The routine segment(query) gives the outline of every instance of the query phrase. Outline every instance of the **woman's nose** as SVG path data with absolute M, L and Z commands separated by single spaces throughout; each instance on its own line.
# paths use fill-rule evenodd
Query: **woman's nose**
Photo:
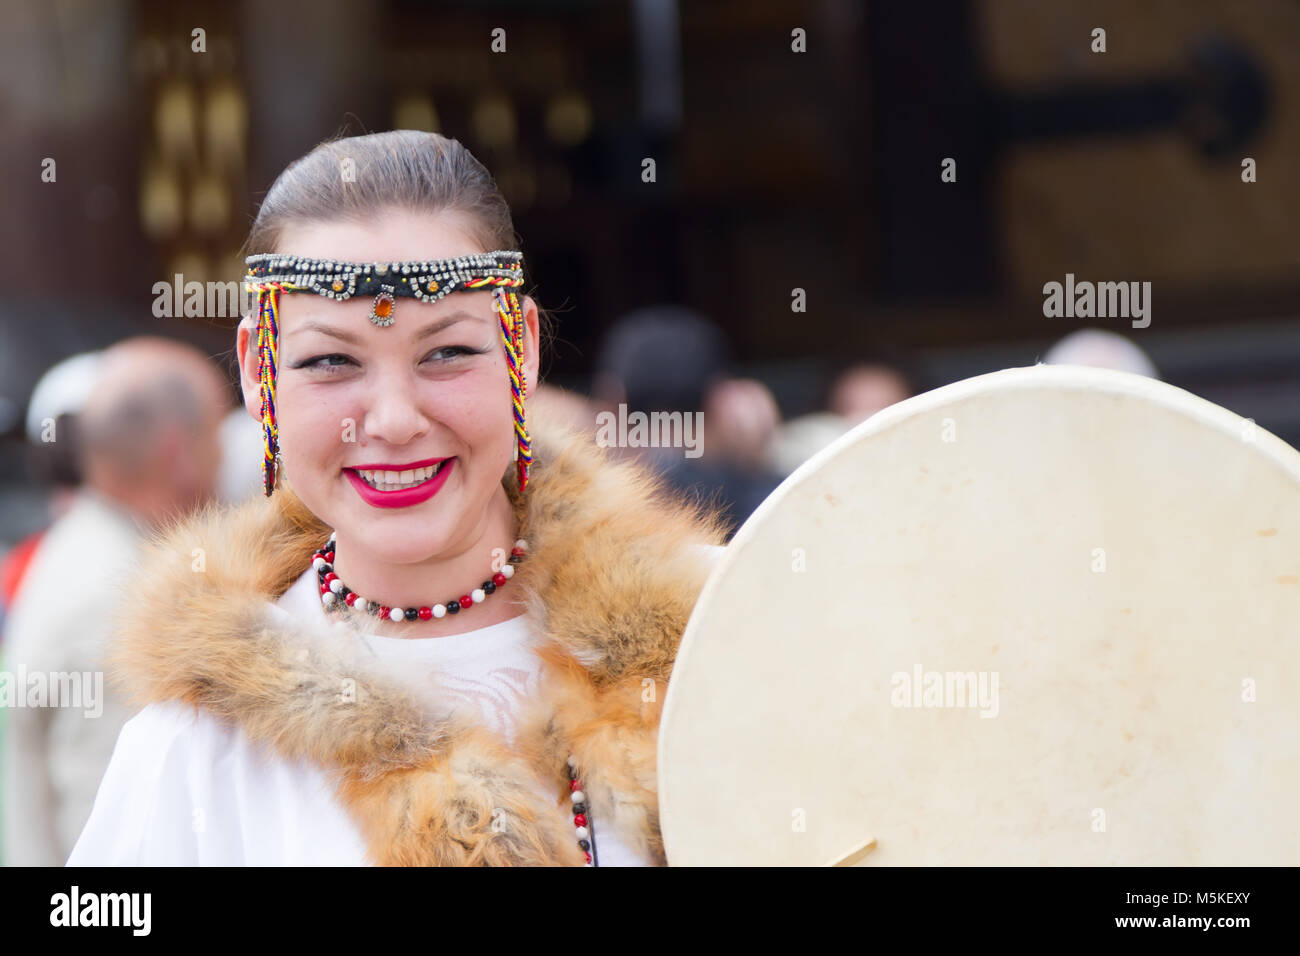
M 387 378 L 366 403 L 366 410 L 362 424 L 365 434 L 371 439 L 381 441 L 394 446 L 405 445 L 423 435 L 429 429 L 429 420 L 420 409 L 417 391 L 409 377 L 398 375 Z

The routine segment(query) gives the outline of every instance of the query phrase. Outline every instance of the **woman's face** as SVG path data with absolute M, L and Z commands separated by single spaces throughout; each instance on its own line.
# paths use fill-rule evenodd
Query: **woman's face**
M 314 514 L 337 531 L 340 539 L 380 560 L 407 564 L 477 545 L 489 506 L 514 458 L 515 438 L 509 378 L 492 291 L 454 292 L 431 304 L 399 296 L 391 326 L 377 327 L 368 318 L 373 298 L 361 295 L 341 303 L 310 293 L 283 294 L 280 303 L 276 408 L 282 465 L 295 493 Z M 428 215 L 393 209 L 364 224 L 348 222 L 303 223 L 284 229 L 277 251 L 314 258 L 353 262 L 434 260 L 487 251 L 474 242 L 456 214 Z M 408 465 L 431 459 L 454 459 L 435 496 L 403 507 L 382 507 L 368 501 L 358 486 L 357 465 Z M 260 420 L 255 315 L 241 322 L 238 347 L 246 408 Z M 525 320 L 524 365 L 529 388 L 537 380 L 538 322 L 535 302 L 520 296 Z

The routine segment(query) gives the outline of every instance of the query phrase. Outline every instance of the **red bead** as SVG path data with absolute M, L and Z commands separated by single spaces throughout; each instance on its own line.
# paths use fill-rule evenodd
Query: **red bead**
M 573 779 L 571 782 L 570 787 L 571 791 L 577 791 L 581 789 L 581 784 L 579 780 Z
M 327 573 L 323 579 L 323 583 L 327 585 L 333 581 L 338 580 L 338 576 L 332 571 Z
M 335 556 L 335 552 L 332 550 L 325 554 L 325 559 L 327 562 L 333 564 Z
M 503 573 L 498 572 L 493 575 L 492 580 L 497 587 L 501 587 L 505 584 L 507 579 Z
M 464 595 L 459 599 L 459 603 L 463 610 L 471 607 L 473 603 L 472 597 L 468 595 Z
M 345 598 L 345 602 L 350 606 L 354 605 L 357 598 L 356 592 L 349 592 Z
M 427 620 L 431 619 L 433 615 L 431 607 L 421 607 L 418 612 L 419 618 L 421 620 Z
M 574 823 L 575 827 L 582 827 L 587 825 L 587 817 L 583 814 L 578 814 L 574 816 Z
M 381 605 L 379 609 L 379 618 L 387 618 L 391 610 L 391 608 Z
M 587 863 L 592 863 L 592 857 L 589 852 L 584 851 L 585 858 Z
M 520 557 L 524 557 L 526 553 L 522 548 L 516 547 L 511 550 L 512 556 Z
M 320 585 L 320 592 L 322 595 L 331 590 L 327 585 Z

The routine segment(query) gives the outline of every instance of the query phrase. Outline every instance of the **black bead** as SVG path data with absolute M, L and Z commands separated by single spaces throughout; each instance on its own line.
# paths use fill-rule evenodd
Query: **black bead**
M 345 586 L 344 585 L 338 595 L 340 599 L 346 599 L 347 596 L 353 592 Z
M 570 779 L 578 779 L 578 774 L 577 769 L 571 766 L 567 768 Z
M 509 563 L 518 565 L 522 561 L 522 557 L 515 555 L 511 555 L 509 559 Z
M 495 583 L 490 580 L 483 582 L 482 587 L 486 594 L 492 594 L 496 589 Z
M 418 619 L 419 612 L 417 608 L 407 608 L 404 612 L 405 621 L 414 621 Z
M 458 613 L 460 610 L 459 598 L 458 599 L 448 602 L 446 606 L 448 613 L 453 614 Z
M 582 814 L 586 813 L 586 805 L 583 803 L 575 803 L 572 808 L 572 812 L 575 814 Z
M 323 564 L 317 569 L 320 576 L 323 576 L 331 572 L 333 569 L 332 565 L 327 562 Z
M 580 848 L 585 851 L 589 851 L 590 847 L 589 841 L 585 839 L 578 841 Z

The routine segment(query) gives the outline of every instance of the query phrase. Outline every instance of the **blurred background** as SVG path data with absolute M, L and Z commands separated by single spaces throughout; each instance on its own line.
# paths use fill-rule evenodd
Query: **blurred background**
M 996 369 L 1048 361 L 1104 365 L 1156 376 L 1242 415 L 1300 445 L 1300 9 L 1298 0 L 910 0 L 904 3 L 839 0 L 575 0 L 179 2 L 175 0 L 5 0 L 0 49 L 0 169 L 6 213 L 0 231 L 0 615 L 17 603 L 49 528 L 86 490 L 88 462 L 100 461 L 92 490 L 145 529 L 152 501 L 174 506 L 257 494 L 260 442 L 255 424 L 238 407 L 232 352 L 237 314 L 155 315 L 156 283 L 237 281 L 243 270 L 239 251 L 259 198 L 284 166 L 326 138 L 394 128 L 433 130 L 463 141 L 493 173 L 512 207 L 536 298 L 558 322 L 541 397 L 589 428 L 600 409 L 703 411 L 704 455 L 690 460 L 677 449 L 638 450 L 685 492 L 723 501 L 737 524 L 799 463 L 871 413 L 918 392 Z M 1135 329 L 1128 318 L 1045 317 L 1043 285 L 1076 281 L 1151 282 L 1150 325 Z M 112 487 L 141 487 L 123 466 L 180 447 L 206 466 L 125 503 Z M 117 363 L 117 391 L 103 382 L 101 350 L 138 335 L 188 344 L 219 373 L 217 388 L 158 342 Z M 169 419 L 143 423 L 123 378 L 199 402 Z M 128 448 L 114 438 L 126 429 L 148 436 Z

